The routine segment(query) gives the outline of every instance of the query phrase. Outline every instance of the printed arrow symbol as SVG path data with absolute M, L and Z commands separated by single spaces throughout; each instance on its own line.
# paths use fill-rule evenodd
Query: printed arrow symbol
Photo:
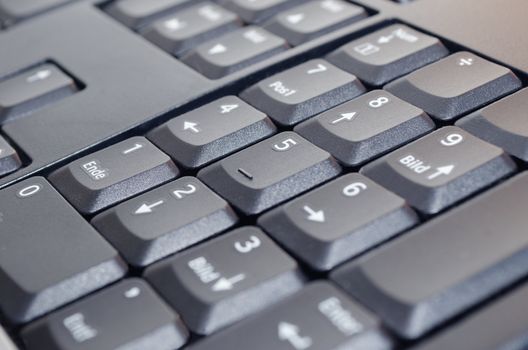
M 310 206 L 305 206 L 304 205 L 303 210 L 308 214 L 307 219 L 311 221 L 323 223 L 325 222 L 325 215 L 323 210 L 320 210 L 316 211 L 309 207 Z
M 138 215 L 143 214 L 147 214 L 152 213 L 154 208 L 164 203 L 163 199 L 150 205 L 145 203 L 140 206 L 134 213 L 134 214 Z
M 186 121 L 184 121 L 183 130 L 185 131 L 190 130 L 195 133 L 199 133 L 201 131 L 197 128 L 198 124 L 197 123 Z
M 234 285 L 239 282 L 240 282 L 245 279 L 245 275 L 244 274 L 240 274 L 230 278 L 221 277 L 223 278 L 218 279 L 212 287 L 212 290 L 216 292 L 225 291 L 233 289 Z

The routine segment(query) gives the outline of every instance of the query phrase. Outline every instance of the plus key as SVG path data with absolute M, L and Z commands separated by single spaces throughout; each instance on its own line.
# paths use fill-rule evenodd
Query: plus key
M 503 150 L 471 135 L 459 128 L 450 126 L 445 127 L 361 168 L 363 174 L 403 197 L 415 208 L 426 214 L 434 214 L 512 173 L 516 167 L 514 163 Z

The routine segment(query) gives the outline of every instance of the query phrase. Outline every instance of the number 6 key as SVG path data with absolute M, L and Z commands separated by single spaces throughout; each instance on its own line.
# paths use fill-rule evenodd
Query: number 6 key
M 383 186 L 405 198 L 413 207 L 426 214 L 434 214 L 505 177 L 515 171 L 516 165 L 506 153 L 501 149 L 477 138 L 457 127 L 448 126 L 438 130 L 363 167 L 360 172 L 369 177 Z

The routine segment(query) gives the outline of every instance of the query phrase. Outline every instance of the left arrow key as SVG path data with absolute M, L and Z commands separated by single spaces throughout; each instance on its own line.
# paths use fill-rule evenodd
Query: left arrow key
M 145 266 L 170 254 L 177 252 L 218 233 L 234 225 L 237 221 L 237 217 L 226 201 L 218 196 L 197 179 L 193 177 L 184 177 L 123 203 L 96 216 L 92 221 L 95 227 L 118 249 L 129 263 L 135 266 Z

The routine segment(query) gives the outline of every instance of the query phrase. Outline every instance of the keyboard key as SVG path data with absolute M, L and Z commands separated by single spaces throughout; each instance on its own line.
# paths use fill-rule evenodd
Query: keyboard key
M 106 12 L 125 25 L 131 28 L 136 29 L 149 23 L 156 19 L 189 5 L 194 4 L 203 0 L 118 0 L 115 1 L 105 8 Z
M 257 214 L 294 196 L 338 175 L 342 169 L 329 154 L 292 132 L 284 132 L 250 147 L 203 169 L 198 174 L 199 178 L 241 211 L 248 215 Z
M 379 350 L 392 348 L 391 341 L 386 334 L 380 327 L 378 320 L 366 310 L 351 300 L 340 291 L 331 285 L 323 282 L 315 282 L 293 296 L 248 321 L 236 325 L 191 346 L 189 350 L 230 350 L 235 349 L 272 350 L 331 350 L 360 349 Z
M 82 213 L 91 214 L 146 190 L 175 178 L 179 172 L 177 168 L 167 155 L 160 151 L 148 141 L 142 137 L 134 137 L 77 160 L 51 174 L 49 179 L 65 197 Z
M 200 45 L 194 50 L 183 57 L 182 61 L 207 77 L 211 79 L 218 79 L 254 64 L 285 50 L 287 46 L 285 41 L 261 28 L 253 26 L 249 26 L 229 33 L 219 38 Z
M 406 204 L 404 200 L 359 174 L 348 174 L 292 201 L 260 217 L 258 222 L 268 233 L 311 267 L 318 270 L 328 270 L 353 257 L 358 255 L 418 223 L 418 217 Z
M 161 187 L 125 202 L 95 217 L 92 223 L 123 255 L 130 264 L 137 266 L 146 266 L 159 259 L 188 247 L 228 228 L 236 223 L 237 217 L 226 202 L 195 178 L 191 177 L 184 177 Z
M 415 107 L 383 90 L 374 90 L 351 101 L 342 104 L 330 110 L 295 127 L 295 131 L 315 144 L 329 152 L 341 162 L 348 166 L 356 166 L 434 130 L 435 125 L 431 118 L 420 109 Z
M 508 153 L 524 161 L 528 161 L 528 116 L 526 112 L 528 109 L 528 89 L 524 89 L 474 113 L 458 121 L 456 125 L 477 136 L 504 149 Z
M 0 123 L 2 123 L 27 114 L 37 109 L 71 95 L 77 91 L 77 87 L 72 79 L 61 71 L 55 66 L 51 64 L 44 64 L 11 78 L 0 82 Z
M 431 134 L 363 167 L 361 172 L 383 186 L 405 198 L 412 206 L 426 214 L 434 214 L 490 185 L 515 171 L 515 164 L 502 149 L 487 143 L 456 127 L 449 126 L 438 130 Z
M 178 56 L 204 42 L 219 36 L 229 31 L 240 27 L 241 23 L 237 15 L 214 4 L 207 2 L 189 8 L 162 19 L 153 24 L 152 26 L 146 29 L 143 35 L 149 40 L 171 54 Z
M 15 150 L 4 138 L 0 136 L 0 176 L 2 176 L 12 172 L 18 169 L 22 166 L 22 162 L 19 156 Z
M 304 280 L 295 261 L 278 248 L 275 244 L 258 229 L 253 227 L 243 227 L 162 262 L 147 269 L 146 276 L 175 309 L 179 311 L 188 327 L 194 332 L 200 334 L 210 334 L 268 306 L 293 293 L 301 288 Z
M 523 173 L 494 189 L 406 234 L 399 239 L 335 271 L 331 276 L 354 297 L 376 313 L 398 334 L 407 338 L 416 338 L 457 314 L 480 302 L 524 276 L 528 275 L 528 236 L 525 229 L 528 224 L 528 220 L 525 209 L 528 204 L 528 173 Z
M 13 323 L 24 323 L 106 285 L 122 277 L 126 271 L 126 266 L 115 251 L 44 179 L 39 177 L 26 180 L 6 189 L 0 191 L 1 224 L 0 237 L 0 286 L 0 311 Z
M 173 119 L 154 130 L 148 136 L 151 140 L 180 164 L 187 168 L 197 168 L 220 158 L 274 134 L 277 129 L 266 115 L 234 96 L 227 96 Z
M 520 80 L 508 69 L 486 60 L 468 52 L 459 52 L 418 70 L 385 86 L 388 91 L 422 109 L 435 118 L 442 120 L 451 120 L 491 102 L 520 88 L 521 84 Z
M 423 344 L 413 348 L 413 350 L 440 350 L 449 349 L 482 350 L 504 349 L 519 350 L 528 348 L 528 339 L 525 334 L 528 328 L 528 315 L 522 305 L 528 304 L 528 287 L 525 285 L 515 291 L 503 296 L 497 301 L 490 305 L 485 306 L 482 310 L 457 324 L 455 324 L 450 328 L 429 340 L 425 340 Z
M 329 55 L 328 60 L 341 68 L 354 74 L 363 81 L 371 85 L 380 86 L 396 78 L 411 72 L 416 69 L 435 61 L 447 55 L 448 51 L 437 38 L 424 34 L 404 25 L 397 24 L 384 28 L 345 45 Z
M 276 122 L 283 125 L 292 125 L 355 97 L 365 92 L 365 88 L 356 77 L 344 71 L 321 59 L 316 59 L 304 63 L 288 70 L 284 71 L 264 80 L 244 91 L 241 95 L 243 99 L 260 110 L 266 113 Z
M 129 279 L 95 294 L 46 317 L 30 325 L 23 330 L 22 335 L 29 350 L 40 350 L 44 348 L 50 350 L 91 350 L 114 349 L 144 349 L 155 350 L 178 349 L 185 343 L 188 337 L 188 333 L 178 315 L 173 312 L 154 292 L 144 281 L 137 279 Z
M 291 45 L 296 46 L 320 36 L 328 33 L 367 17 L 367 13 L 363 8 L 341 0 L 319 0 L 315 1 L 310 1 L 287 11 L 282 12 L 268 22 L 265 27 L 272 32 L 286 39 Z
M 274 15 L 303 2 L 305 0 L 222 0 L 221 2 L 223 6 L 239 14 L 246 23 L 258 23 Z

